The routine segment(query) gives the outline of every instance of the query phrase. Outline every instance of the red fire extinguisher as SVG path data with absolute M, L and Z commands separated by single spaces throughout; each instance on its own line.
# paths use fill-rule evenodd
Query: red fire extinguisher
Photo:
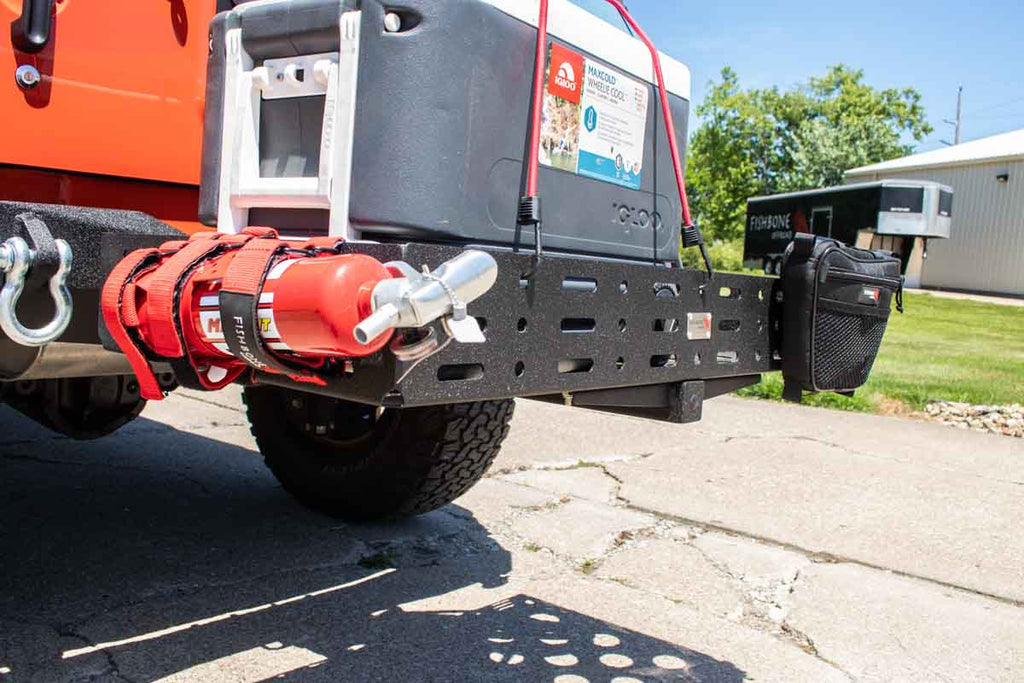
M 469 249 L 433 270 L 418 271 L 402 261 L 385 265 L 366 254 L 340 253 L 340 242 L 328 237 L 298 243 L 279 240 L 275 231 L 265 228 L 248 228 L 241 234 L 200 233 L 187 240 L 132 252 L 111 273 L 102 292 L 102 313 L 109 332 L 133 365 L 143 398 L 160 399 L 163 395 L 148 362 L 152 357 L 170 362 L 179 378 L 206 390 L 220 389 L 250 370 L 284 374 L 299 382 L 323 383 L 338 361 L 368 356 L 386 347 L 396 328 L 422 328 L 442 318 L 450 335 L 460 342 L 479 343 L 485 340 L 475 319 L 466 314 L 466 305 L 490 289 L 497 277 L 497 263 L 488 253 Z
M 168 243 L 159 249 L 134 251 L 113 271 L 104 288 L 103 311 L 108 328 L 130 359 L 146 398 L 162 398 L 144 352 L 172 361 L 186 361 L 202 388 L 215 389 L 230 383 L 249 368 L 287 374 L 300 381 L 318 381 L 315 370 L 331 359 L 363 357 L 381 350 L 391 338 L 391 330 L 364 344 L 353 337 L 354 326 L 372 314 L 371 294 L 379 282 L 394 277 L 380 261 L 362 254 L 331 254 L 319 245 L 289 245 L 276 239 L 276 233 L 257 229 L 235 236 L 207 233 L 194 236 L 187 242 Z

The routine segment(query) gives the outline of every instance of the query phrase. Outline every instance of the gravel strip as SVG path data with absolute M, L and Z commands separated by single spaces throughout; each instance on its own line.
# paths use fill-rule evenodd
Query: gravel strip
M 1024 407 L 1019 404 L 1003 405 L 972 405 L 965 403 L 939 401 L 930 403 L 926 407 L 924 416 L 929 420 L 958 428 L 991 433 L 1020 438 L 1024 438 Z

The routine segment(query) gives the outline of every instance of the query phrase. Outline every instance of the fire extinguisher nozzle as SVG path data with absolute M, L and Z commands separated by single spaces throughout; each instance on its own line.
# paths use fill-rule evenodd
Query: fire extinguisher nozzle
M 353 327 L 352 336 L 357 343 L 364 346 L 372 343 L 389 330 L 397 328 L 423 328 L 438 320 L 450 317 L 457 323 L 466 319 L 466 305 L 479 298 L 493 286 L 497 278 L 497 264 L 492 255 L 479 250 L 468 250 L 430 271 L 419 272 L 407 263 L 398 261 L 385 264 L 392 270 L 405 276 L 380 280 L 373 289 L 372 297 L 373 313 Z M 462 341 L 466 335 L 454 334 L 455 340 Z M 476 337 L 482 337 L 477 329 Z
M 398 307 L 389 303 L 382 306 L 377 310 L 354 327 L 353 334 L 356 341 L 362 345 L 367 345 L 380 336 L 397 326 L 400 317 Z

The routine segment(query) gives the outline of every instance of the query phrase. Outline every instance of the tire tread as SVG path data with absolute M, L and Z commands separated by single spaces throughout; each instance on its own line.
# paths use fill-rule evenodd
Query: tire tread
M 325 451 L 330 447 L 297 433 L 284 422 L 279 404 L 285 394 L 279 388 L 247 388 L 244 395 L 251 431 L 267 466 L 285 490 L 306 505 L 336 517 L 351 519 L 375 519 L 416 515 L 440 508 L 461 496 L 480 480 L 494 461 L 507 434 L 514 409 L 514 401 L 509 399 L 402 409 L 389 430 L 353 457 L 336 464 L 327 459 L 316 461 L 318 448 Z

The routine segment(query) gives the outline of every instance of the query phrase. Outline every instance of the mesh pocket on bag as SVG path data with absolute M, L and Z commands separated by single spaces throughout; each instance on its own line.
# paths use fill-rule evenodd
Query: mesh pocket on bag
M 814 327 L 812 381 L 819 390 L 845 390 L 859 387 L 866 381 L 881 343 L 886 327 L 887 319 L 871 315 L 860 315 L 819 308 Z

